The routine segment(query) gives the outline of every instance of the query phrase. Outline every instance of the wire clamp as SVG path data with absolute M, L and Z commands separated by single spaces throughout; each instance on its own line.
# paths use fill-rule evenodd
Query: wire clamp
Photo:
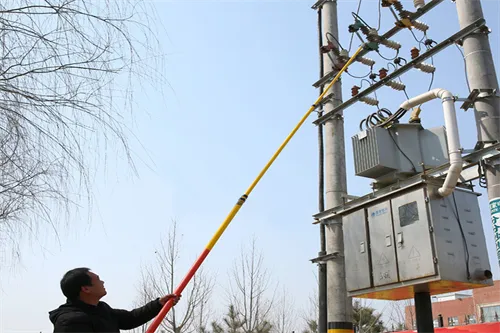
M 481 99 L 487 98 L 490 97 L 500 97 L 498 91 L 495 89 L 473 89 L 470 93 L 468 97 L 465 99 L 456 98 L 455 100 L 465 102 L 459 107 L 465 111 L 466 111 L 470 108 L 472 108 L 475 102 Z
M 320 256 L 316 258 L 309 260 L 313 263 L 324 264 L 326 264 L 327 261 L 335 260 L 344 257 L 342 256 L 341 256 L 339 252 L 334 252 L 332 253 Z

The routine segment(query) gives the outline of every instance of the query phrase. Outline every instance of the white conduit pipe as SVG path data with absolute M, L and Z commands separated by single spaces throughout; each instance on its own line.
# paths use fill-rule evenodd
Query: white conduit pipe
M 438 189 L 438 193 L 441 197 L 445 197 L 451 194 L 455 188 L 462 170 L 462 163 L 461 149 L 455 108 L 454 104 L 455 100 L 453 95 L 448 90 L 437 88 L 410 99 L 401 104 L 400 108 L 407 110 L 436 98 L 442 99 L 442 101 L 444 116 L 444 120 L 447 136 L 450 166 L 443 185 Z

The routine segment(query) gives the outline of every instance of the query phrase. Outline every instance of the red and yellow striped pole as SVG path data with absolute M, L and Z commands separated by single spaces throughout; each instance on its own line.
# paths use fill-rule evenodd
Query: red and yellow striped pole
M 250 194 L 267 171 L 274 162 L 285 147 L 310 115 L 317 107 L 319 103 L 324 97 L 331 87 L 337 82 L 341 75 L 354 60 L 363 49 L 361 46 L 343 67 L 310 108 L 280 146 L 243 195 L 239 199 L 218 229 L 203 251 L 180 284 L 174 291 L 174 295 L 181 295 L 183 291 L 221 236 L 238 212 Z M 169 300 L 163 307 L 146 332 L 147 333 L 154 333 L 170 309 L 172 308 L 174 300 Z

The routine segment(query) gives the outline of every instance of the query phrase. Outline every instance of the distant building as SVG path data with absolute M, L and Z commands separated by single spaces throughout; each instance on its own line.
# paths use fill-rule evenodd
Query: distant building
M 434 327 L 439 327 L 439 322 L 442 317 L 443 327 L 447 327 L 481 323 L 500 322 L 500 280 L 495 280 L 493 286 L 475 289 L 470 293 L 454 293 L 432 296 L 432 307 L 434 319 Z M 414 306 L 407 306 L 405 309 L 405 319 L 406 327 L 416 330 L 416 325 L 415 310 Z

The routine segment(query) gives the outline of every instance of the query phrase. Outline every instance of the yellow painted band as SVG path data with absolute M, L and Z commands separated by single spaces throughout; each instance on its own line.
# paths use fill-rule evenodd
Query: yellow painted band
M 206 247 L 208 250 L 212 250 L 212 249 L 227 227 L 231 222 L 235 216 L 242 206 L 239 202 L 232 209 L 226 218 L 207 245 Z
M 328 333 L 353 333 L 354 331 L 355 330 L 349 329 L 328 329 Z

